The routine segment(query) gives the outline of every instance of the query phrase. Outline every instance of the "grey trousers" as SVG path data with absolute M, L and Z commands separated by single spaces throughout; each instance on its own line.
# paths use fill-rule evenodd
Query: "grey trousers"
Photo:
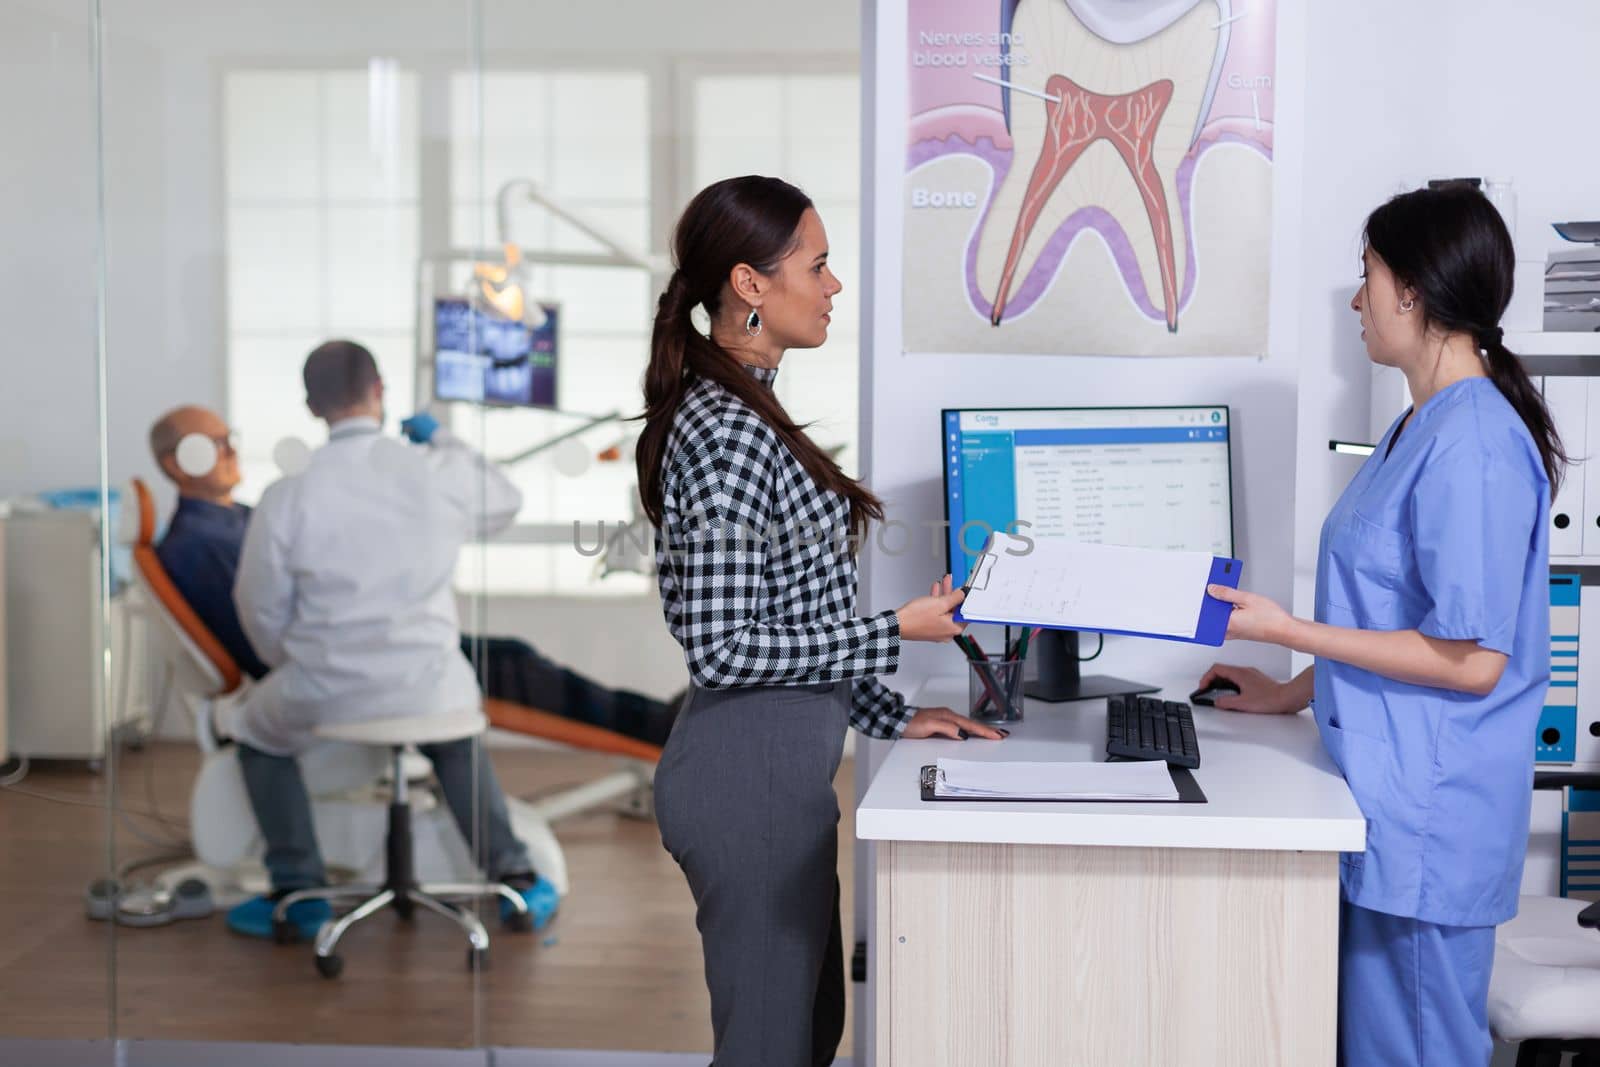
M 313 825 L 311 804 L 296 757 L 266 753 L 240 742 L 238 755 L 249 799 L 267 846 L 264 859 L 274 893 L 327 885 L 327 878 Z M 479 738 L 466 738 L 455 741 L 417 746 L 432 764 L 447 806 L 488 877 L 495 880 L 511 874 L 532 873 L 527 847 L 513 834 L 505 797 L 486 753 L 480 751 L 475 775 L 472 760 Z M 483 823 L 482 835 L 473 828 L 474 800 Z
M 844 1028 L 844 978 L 837 875 L 837 802 L 833 787 L 848 724 L 850 682 L 814 686 L 745 688 L 725 691 L 691 690 L 664 751 L 655 780 L 656 811 L 664 845 L 684 871 L 696 903 L 696 921 L 702 937 L 715 1043 L 713 1067 L 810 1067 L 832 1063 Z

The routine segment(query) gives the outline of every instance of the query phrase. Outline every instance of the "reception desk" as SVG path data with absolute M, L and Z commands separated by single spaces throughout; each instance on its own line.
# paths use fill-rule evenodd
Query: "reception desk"
M 896 742 L 856 811 L 857 835 L 877 842 L 875 939 L 869 957 L 875 981 L 877 1067 L 1136 1065 L 1303 1067 L 1334 1063 L 1337 974 L 1338 853 L 1364 847 L 1365 820 L 1325 753 L 1310 715 L 1262 716 L 1194 709 L 1202 764 L 1193 774 L 1208 799 L 1206 804 L 923 802 L 918 789 L 919 768 L 940 758 L 1059 761 L 1104 759 L 1105 701 L 1050 705 L 1031 700 L 1006 742 L 927 740 Z M 965 678 L 935 678 L 924 685 L 912 703 L 962 707 Z M 1189 689 L 1174 687 L 1162 695 L 1183 701 Z

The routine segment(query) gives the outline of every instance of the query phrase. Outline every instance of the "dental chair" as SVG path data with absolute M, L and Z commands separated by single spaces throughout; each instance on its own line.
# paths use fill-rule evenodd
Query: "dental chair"
M 190 795 L 189 824 L 191 846 L 198 864 L 166 869 L 155 879 L 166 887 L 197 877 L 221 897 L 265 890 L 266 876 L 260 861 L 264 848 L 233 746 L 217 747 L 209 726 L 220 703 L 242 699 L 252 683 L 181 595 L 155 553 L 156 510 L 153 495 L 140 478 L 131 481 L 122 540 L 129 545 L 146 628 L 146 643 L 160 686 L 153 718 L 158 724 L 171 703 L 178 702 L 188 711 L 203 761 Z M 356 877 L 374 881 L 382 876 L 389 764 L 383 754 L 366 745 L 330 741 L 307 750 L 300 760 L 320 844 L 329 867 L 355 872 Z M 412 802 L 417 815 L 413 830 L 418 869 L 431 880 L 468 881 L 478 877 L 469 849 L 443 808 L 428 791 L 418 790 Z M 550 863 L 565 872 L 553 837 L 532 812 L 512 805 L 513 825 L 529 844 L 534 863 Z M 425 781 L 431 772 L 426 761 L 418 757 L 405 765 L 411 782 Z
M 216 748 L 209 726 L 218 701 L 240 700 L 251 683 L 182 597 L 155 554 L 156 502 L 143 480 L 131 481 L 123 540 L 132 546 L 135 578 L 155 624 L 150 629 L 151 656 L 164 678 L 156 715 L 176 696 L 188 708 L 205 761 L 191 796 L 191 835 L 201 871 L 168 871 L 163 881 L 196 874 L 217 889 L 262 889 L 266 882 L 259 861 L 263 848 L 233 747 Z M 651 818 L 651 787 L 661 748 L 617 733 L 509 701 L 485 699 L 483 711 L 491 728 L 532 740 L 542 747 L 585 750 L 617 758 L 612 772 L 533 802 L 507 798 L 514 831 L 528 846 L 533 867 L 565 897 L 571 887 L 563 851 L 549 824 L 560 819 L 619 804 L 625 814 Z M 383 882 L 389 762 L 374 745 L 330 740 L 301 755 L 302 773 L 311 796 L 319 842 L 329 866 L 354 871 L 361 882 Z M 430 882 L 471 883 L 479 878 L 469 849 L 442 806 L 427 789 L 412 793 L 412 838 L 417 877 Z M 415 755 L 405 760 L 406 776 L 413 783 L 426 780 L 430 771 L 425 759 Z
M 546 823 L 621 802 L 626 813 L 645 818 L 653 817 L 652 790 L 654 770 L 662 754 L 662 748 L 603 728 L 565 718 L 543 710 L 503 700 L 485 698 L 484 711 L 491 727 L 560 748 L 584 750 L 617 757 L 617 769 L 606 775 L 543 798 L 529 807 Z
M 1575 1053 L 1574 1067 L 1600 1067 L 1600 904 L 1558 897 L 1522 896 L 1517 916 L 1497 929 L 1487 1012 L 1492 1033 L 1501 1040 L 1519 1043 L 1516 1067 L 1559 1067 L 1565 1053 Z M 1600 788 L 1600 772 L 1542 771 L 1536 773 L 1534 789 Z

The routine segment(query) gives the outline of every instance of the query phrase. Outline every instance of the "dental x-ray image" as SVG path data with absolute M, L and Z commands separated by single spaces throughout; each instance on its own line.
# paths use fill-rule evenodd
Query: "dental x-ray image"
M 435 393 L 439 400 L 472 402 L 500 406 L 556 407 L 557 395 L 557 329 L 560 311 L 556 305 L 540 304 L 529 310 L 543 321 L 509 320 L 460 298 L 442 298 L 435 301 Z

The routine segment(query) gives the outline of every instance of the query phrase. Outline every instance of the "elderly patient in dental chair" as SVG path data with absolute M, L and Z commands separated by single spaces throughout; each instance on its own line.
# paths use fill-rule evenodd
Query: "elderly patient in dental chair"
M 241 934 L 271 938 L 273 903 L 290 892 L 327 883 L 296 755 L 310 746 L 318 722 L 451 711 L 480 700 L 469 655 L 483 654 L 488 695 L 537 707 L 659 745 L 670 731 L 677 706 L 606 688 L 546 660 L 521 640 L 460 635 L 449 581 L 462 543 L 510 524 L 520 505 L 520 492 L 489 462 L 422 415 L 404 424 L 417 448 L 381 435 L 383 386 L 370 352 L 355 343 L 335 341 L 311 352 L 304 369 L 308 406 L 329 425 L 329 442 L 313 453 L 304 471 L 270 486 L 256 511 L 231 499 L 240 477 L 233 436 L 219 415 L 200 407 L 179 407 L 157 420 L 149 435 L 156 463 L 178 489 L 180 502 L 156 553 L 179 592 L 255 684 L 237 704 L 219 711 L 212 730 L 236 742 L 246 789 L 265 841 L 272 894 L 247 901 L 228 913 L 228 926 Z M 485 817 L 487 875 L 521 893 L 537 930 L 550 922 L 558 904 L 557 889 L 532 869 L 527 848 L 512 831 L 505 798 L 487 759 L 472 772 L 474 738 L 425 747 L 453 818 L 471 842 L 475 799 Z M 326 901 L 306 900 L 290 906 L 290 926 L 307 940 L 331 914 Z

